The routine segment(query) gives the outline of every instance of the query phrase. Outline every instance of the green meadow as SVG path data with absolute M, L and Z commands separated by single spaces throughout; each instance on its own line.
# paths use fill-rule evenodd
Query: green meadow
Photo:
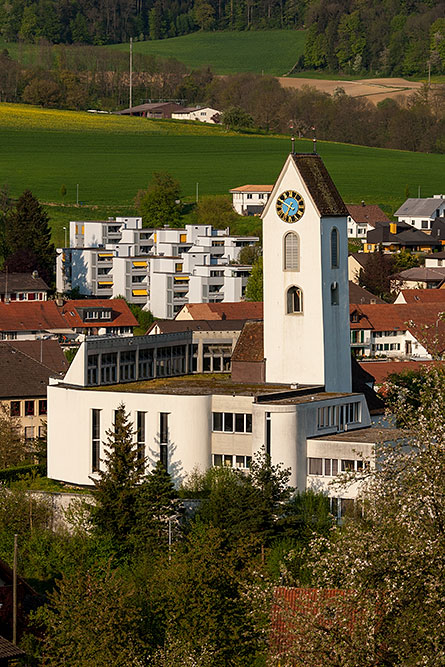
M 276 76 L 282 76 L 290 71 L 304 51 L 306 32 L 302 30 L 268 30 L 258 31 L 197 32 L 184 36 L 161 40 L 138 42 L 134 43 L 134 52 L 166 58 L 172 57 L 192 68 L 210 66 L 216 74 L 233 74 L 241 72 L 250 72 L 270 74 Z M 109 48 L 128 49 L 128 44 L 121 44 Z
M 209 65 L 216 74 L 234 74 L 240 72 L 250 72 L 270 74 L 276 76 L 282 76 L 291 70 L 304 50 L 306 32 L 302 30 L 267 30 L 259 31 L 196 32 L 185 36 L 167 39 L 138 42 L 134 42 L 134 52 L 164 58 L 175 58 L 190 68 L 198 68 Z M 37 62 L 42 48 L 38 45 L 18 43 L 7 43 L 0 41 L 0 49 L 7 48 L 13 58 L 28 64 Z M 129 43 L 94 48 L 99 50 L 104 48 L 128 51 Z
M 23 105 L 0 104 L 0 184 L 8 184 L 12 195 L 16 197 L 27 187 L 42 201 L 53 205 L 47 207 L 54 222 L 55 239 L 59 244 L 63 239 L 63 227 L 71 218 L 95 218 L 134 212 L 133 201 L 138 189 L 146 187 L 153 171 L 168 170 L 180 181 L 184 200 L 191 202 L 195 200 L 197 184 L 199 195 L 227 193 L 231 188 L 248 183 L 265 184 L 274 182 L 290 149 L 290 137 L 235 134 L 226 132 L 223 128 L 168 121 L 159 121 L 67 111 L 45 110 Z M 444 191 L 445 155 L 414 153 L 318 141 L 317 147 L 345 201 L 358 204 L 362 199 L 369 203 L 379 203 L 390 214 L 404 201 L 407 186 L 412 196 L 417 196 L 419 186 L 423 197 Z M 312 140 L 296 141 L 296 151 L 312 152 Z M 67 193 L 63 198 L 60 191 L 62 185 L 66 185 Z M 77 183 L 81 206 L 76 206 Z

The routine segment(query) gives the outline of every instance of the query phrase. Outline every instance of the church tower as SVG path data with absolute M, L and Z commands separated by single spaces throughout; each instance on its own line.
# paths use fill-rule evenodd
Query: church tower
M 327 392 L 351 392 L 350 334 L 349 329 L 349 292 L 347 262 L 347 209 L 319 155 L 290 153 L 273 189 L 263 213 L 264 321 L 264 351 L 267 382 L 292 383 L 307 385 L 324 385 Z

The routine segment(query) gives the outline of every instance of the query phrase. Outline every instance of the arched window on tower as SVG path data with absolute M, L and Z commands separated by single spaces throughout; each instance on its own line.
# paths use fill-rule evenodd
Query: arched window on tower
M 288 270 L 299 271 L 300 253 L 300 242 L 298 234 L 294 232 L 287 232 L 284 237 L 284 270 Z
M 339 290 L 338 283 L 334 281 L 331 285 L 331 305 L 339 305 Z
M 331 231 L 331 269 L 335 269 L 339 267 L 339 237 L 338 230 L 335 226 Z
M 303 313 L 303 298 L 302 291 L 299 287 L 293 286 L 287 290 L 287 314 L 298 313 Z

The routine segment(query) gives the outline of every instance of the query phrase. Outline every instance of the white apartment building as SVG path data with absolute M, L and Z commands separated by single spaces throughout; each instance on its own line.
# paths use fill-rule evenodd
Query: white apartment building
M 331 484 L 340 473 L 373 465 L 373 446 L 381 431 L 370 428 L 371 420 L 364 394 L 352 392 L 349 338 L 347 260 L 347 210 L 318 154 L 290 155 L 276 183 L 264 214 L 264 265 L 265 269 L 264 340 L 254 340 L 247 334 L 237 359 L 238 379 L 192 374 L 194 349 L 193 331 L 144 336 L 133 339 L 87 339 L 80 348 L 63 382 L 55 380 L 48 389 L 48 474 L 51 478 L 88 486 L 103 466 L 106 431 L 112 427 L 116 408 L 123 402 L 135 427 L 135 446 L 150 470 L 160 459 L 178 484 L 196 468 L 203 470 L 214 464 L 243 469 L 248 468 L 253 455 L 264 448 L 274 464 L 282 463 L 291 469 L 291 484 L 301 490 L 312 488 L 325 491 L 341 507 L 355 497 L 359 489 L 355 483 L 339 489 Z M 257 359 L 265 365 L 265 381 L 248 381 L 250 361 Z M 160 235 L 155 241 L 158 252 L 165 240 Z
M 113 298 L 120 296 L 149 310 L 158 318 L 173 318 L 185 303 L 198 302 L 240 301 L 243 297 L 251 267 L 234 265 L 242 248 L 257 243 L 258 237 L 231 236 L 228 230 L 216 230 L 210 225 L 187 225 L 182 229 L 167 227 L 155 230 L 143 229 L 141 218 L 115 218 L 117 220 L 70 222 L 70 248 L 59 249 L 56 264 L 56 282 L 58 293 L 76 288 L 84 295 Z

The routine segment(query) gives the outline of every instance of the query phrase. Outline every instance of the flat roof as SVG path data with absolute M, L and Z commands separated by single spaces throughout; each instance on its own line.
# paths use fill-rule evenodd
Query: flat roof
M 250 383 L 232 382 L 230 374 L 191 374 L 187 375 L 110 385 L 79 387 L 81 389 L 115 392 L 156 394 L 187 395 L 224 395 L 262 397 L 258 402 L 278 404 L 297 404 L 356 395 L 352 393 L 329 393 L 323 391 L 323 387 L 306 385 L 295 388 L 288 384 Z
M 309 440 L 344 442 L 355 443 L 374 443 L 380 441 L 385 441 L 396 440 L 405 437 L 404 432 L 399 429 L 394 428 L 374 427 L 365 427 L 354 430 L 350 430 L 339 433 L 325 435 L 309 438 Z

